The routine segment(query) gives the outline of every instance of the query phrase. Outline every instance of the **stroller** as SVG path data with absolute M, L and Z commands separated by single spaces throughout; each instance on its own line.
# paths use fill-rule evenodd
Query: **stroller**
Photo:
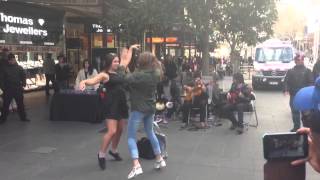
M 226 93 L 222 91 L 223 90 L 217 87 L 212 90 L 212 98 L 210 106 L 209 105 L 210 109 L 209 111 L 215 116 L 214 126 L 220 126 L 222 125 L 221 120 L 221 118 L 224 118 L 223 108 L 227 101 L 226 97 Z
M 179 101 L 180 96 L 179 91 L 180 91 L 178 87 L 177 86 L 175 81 L 171 81 L 169 88 L 166 84 L 166 82 L 162 82 L 157 85 L 157 93 L 156 112 L 155 120 L 158 124 L 159 123 L 161 122 L 166 124 L 167 122 L 167 118 L 171 118 L 179 107 L 180 102 Z M 167 89 L 167 91 L 165 91 L 165 86 Z
M 168 110 L 173 108 L 173 102 L 167 101 L 163 99 L 162 100 L 158 100 L 158 102 L 156 104 L 156 110 L 155 117 L 154 121 L 157 123 L 167 123 L 166 118 L 168 111 Z
M 165 159 L 169 158 L 168 157 L 167 146 L 167 137 L 162 131 L 158 124 L 159 123 L 154 122 L 153 125 L 154 123 L 154 128 L 156 136 L 158 139 L 160 145 L 161 153 L 162 157 Z
M 137 145 L 139 153 L 139 157 L 146 159 L 154 159 L 155 157 L 152 146 L 150 140 L 146 137 L 142 137 L 138 142 L 137 140 Z M 161 156 L 165 159 L 167 159 L 168 155 L 166 147 L 167 143 L 167 139 L 166 135 L 162 132 L 158 124 L 159 123 L 154 122 L 153 125 L 155 133 L 156 136 L 159 142 L 161 152 Z

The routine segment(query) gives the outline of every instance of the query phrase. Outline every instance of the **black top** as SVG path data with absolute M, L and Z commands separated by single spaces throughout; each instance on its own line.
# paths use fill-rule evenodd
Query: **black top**
M 15 65 L 10 65 L 4 66 L 3 71 L 3 81 L 4 89 L 18 89 L 23 87 L 26 86 L 26 75 L 22 67 L 17 64 L 13 64 Z
M 171 80 L 177 77 L 177 67 L 175 63 L 173 62 L 166 62 L 165 64 L 164 62 L 165 70 L 165 76 L 166 76 Z
M 68 65 L 60 66 L 58 63 L 55 67 L 56 76 L 56 80 L 59 81 L 64 81 L 68 80 L 69 76 L 70 69 Z
M 104 112 L 104 118 L 106 119 L 110 119 L 119 120 L 128 118 L 128 109 L 126 96 L 124 88 L 124 78 L 118 74 L 114 73 L 108 73 L 109 75 L 109 81 L 103 84 L 106 90 L 106 95 L 104 101 L 105 105 Z
M 315 80 L 318 76 L 319 78 L 320 72 L 320 61 L 319 60 L 314 64 L 313 71 L 314 78 Z
M 108 73 L 109 77 L 109 81 L 103 84 L 106 89 L 107 96 L 109 94 L 112 94 L 112 96 L 116 96 L 120 94 L 125 93 L 124 88 L 124 79 L 122 77 L 115 73 Z
M 314 80 L 313 79 L 313 75 L 311 71 L 303 65 L 296 65 L 296 66 L 288 71 L 285 78 L 284 85 L 284 91 L 289 91 L 290 95 L 293 96 L 302 88 L 313 85 Z
M 0 58 L 0 88 L 3 88 L 4 84 L 4 79 L 2 78 L 4 78 L 3 76 L 4 72 L 3 74 L 4 68 L 5 62 L 4 64 L 5 59 L 4 58 Z

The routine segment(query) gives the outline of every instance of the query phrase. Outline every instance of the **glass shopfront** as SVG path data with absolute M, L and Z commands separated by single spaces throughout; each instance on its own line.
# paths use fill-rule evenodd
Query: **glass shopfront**
M 15 54 L 18 63 L 26 70 L 27 76 L 27 85 L 26 90 L 39 88 L 45 85 L 45 79 L 42 68 L 44 59 L 47 53 L 52 54 L 54 59 L 63 52 L 63 20 L 64 12 L 52 9 L 42 6 L 13 2 L 0 2 L 0 49 L 8 48 L 11 53 Z

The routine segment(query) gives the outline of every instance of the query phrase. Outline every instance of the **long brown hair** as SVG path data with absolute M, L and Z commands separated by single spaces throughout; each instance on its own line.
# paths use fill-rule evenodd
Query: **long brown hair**
M 104 67 L 104 71 L 107 72 L 109 71 L 112 65 L 112 63 L 115 57 L 116 59 L 117 55 L 114 53 L 109 53 L 105 56 L 104 61 L 105 61 L 104 64 L 105 62 Z
M 143 52 L 145 53 L 141 53 L 138 60 L 138 69 L 141 70 L 158 70 L 160 73 L 161 80 L 163 76 L 163 71 L 161 63 L 156 57 L 155 55 L 154 55 L 150 52 Z

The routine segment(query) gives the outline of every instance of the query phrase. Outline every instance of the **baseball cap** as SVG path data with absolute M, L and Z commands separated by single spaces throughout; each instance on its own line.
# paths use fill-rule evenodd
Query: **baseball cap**
M 315 110 L 320 110 L 320 77 L 318 77 L 315 82 L 315 85 L 313 86 L 306 87 L 299 90 L 294 98 L 293 104 L 295 109 L 300 111 Z

